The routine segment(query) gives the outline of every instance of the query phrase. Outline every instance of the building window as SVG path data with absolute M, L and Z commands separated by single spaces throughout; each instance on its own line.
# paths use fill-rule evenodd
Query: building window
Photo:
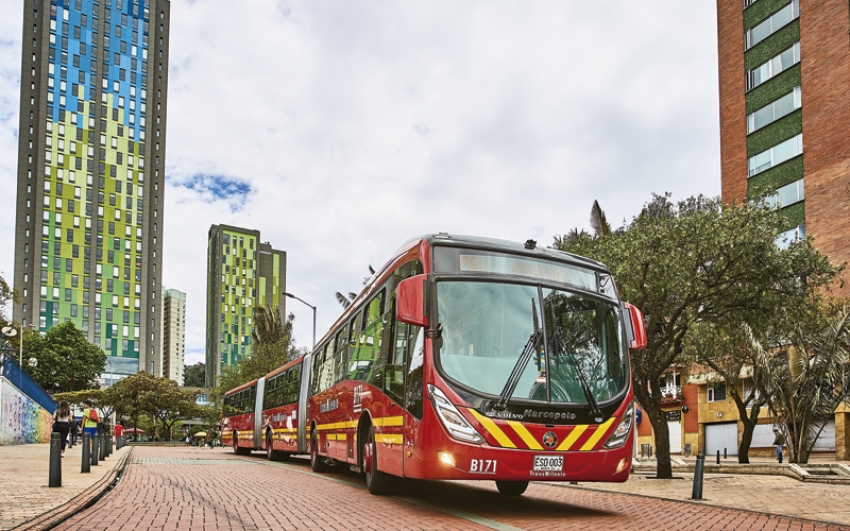
M 749 158 L 748 166 L 749 178 L 799 155 L 803 153 L 803 139 L 801 133 L 772 147 L 765 151 Z
M 799 16 L 799 0 L 794 0 L 768 18 L 751 29 L 746 31 L 745 36 L 745 49 L 749 49 L 757 44 L 786 25 Z
M 759 66 L 747 72 L 747 90 L 750 90 L 762 84 L 785 70 L 798 63 L 800 59 L 800 45 L 798 41 L 791 47 Z
M 707 401 L 710 402 L 725 402 L 727 399 L 727 393 L 726 382 L 715 384 L 707 389 L 708 398 Z
M 792 91 L 769 104 L 761 108 L 748 115 L 747 120 L 747 133 L 749 134 L 787 115 L 801 107 L 801 87 L 795 87 Z
M 766 200 L 767 204 L 774 208 L 783 208 L 804 200 L 804 179 L 800 179 L 796 181 L 779 188 L 774 195 L 767 197 Z
M 779 234 L 775 241 L 777 246 L 781 249 L 787 249 L 793 241 L 805 239 L 806 235 L 805 223 Z

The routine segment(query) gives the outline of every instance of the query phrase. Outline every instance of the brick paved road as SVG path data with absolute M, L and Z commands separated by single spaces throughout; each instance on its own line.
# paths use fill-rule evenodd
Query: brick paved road
M 271 529 L 318 529 L 421 530 L 425 529 L 474 530 L 496 529 L 500 531 L 566 529 L 679 529 L 838 530 L 837 526 L 778 516 L 769 516 L 695 504 L 533 483 L 524 497 L 506 498 L 498 495 L 492 483 L 407 482 L 394 497 L 374 497 L 364 490 L 362 477 L 352 474 L 314 475 L 305 460 L 271 464 L 259 457 L 239 458 L 219 450 L 137 447 L 120 483 L 95 506 L 55 529 L 68 530 L 110 530 L 157 531 L 201 529 L 244 530 Z

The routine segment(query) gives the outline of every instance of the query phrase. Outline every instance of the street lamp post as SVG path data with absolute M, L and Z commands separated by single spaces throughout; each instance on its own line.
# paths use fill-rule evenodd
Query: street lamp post
M 25 325 L 28 328 L 32 329 L 35 327 L 31 324 L 27 325 L 20 324 L 20 331 L 19 346 L 20 350 L 19 355 L 19 368 L 23 369 L 23 355 L 24 329 Z
M 313 349 L 316 345 L 316 307 L 308 303 L 302 299 L 290 293 L 286 292 L 283 294 L 287 297 L 295 299 L 299 301 L 312 309 L 313 315 Z

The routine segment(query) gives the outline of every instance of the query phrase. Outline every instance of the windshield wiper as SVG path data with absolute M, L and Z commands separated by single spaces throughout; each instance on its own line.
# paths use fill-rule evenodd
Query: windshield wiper
M 556 354 L 563 356 L 565 354 L 569 356 L 575 369 L 578 379 L 587 402 L 590 406 L 590 413 L 597 421 L 601 422 L 603 415 L 593 394 L 578 360 L 575 354 L 572 350 L 567 348 L 563 335 L 562 327 L 557 323 L 554 308 L 554 304 L 550 304 L 550 309 L 552 316 L 553 342 L 555 346 Z
M 531 300 L 533 319 L 533 331 L 527 342 L 504 387 L 497 401 L 492 406 L 494 410 L 503 411 L 507 408 L 507 403 L 517 386 L 524 370 L 532 356 L 536 350 L 543 336 L 538 317 L 534 299 Z

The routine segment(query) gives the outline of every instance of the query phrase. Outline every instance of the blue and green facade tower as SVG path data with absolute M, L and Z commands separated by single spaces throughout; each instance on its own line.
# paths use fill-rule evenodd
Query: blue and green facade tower
M 208 233 L 207 280 L 206 387 L 216 387 L 222 370 L 251 354 L 254 309 L 258 307 L 278 307 L 281 318 L 285 318 L 286 266 L 286 253 L 272 248 L 270 244 L 260 241 L 260 231 L 226 225 L 212 225 Z
M 162 375 L 161 303 L 162 251 L 170 2 L 166 0 L 24 0 L 14 285 L 21 295 L 13 310 L 15 320 L 43 331 L 66 321 L 71 321 L 108 354 L 106 381 L 112 381 L 141 370 Z

